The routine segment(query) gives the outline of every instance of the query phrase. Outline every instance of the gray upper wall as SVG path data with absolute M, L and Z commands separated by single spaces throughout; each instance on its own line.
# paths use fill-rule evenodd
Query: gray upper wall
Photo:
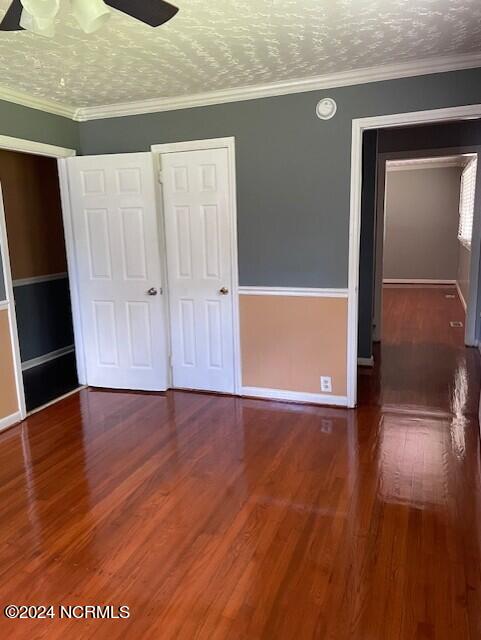
M 240 285 L 346 288 L 348 279 L 351 124 L 352 118 L 477 103 L 481 103 L 481 69 L 475 69 L 247 101 L 158 113 L 90 121 L 80 124 L 80 142 L 83 155 L 149 150 L 150 144 L 230 136 L 236 137 Z M 334 97 L 338 105 L 337 115 L 331 121 L 320 121 L 315 114 L 316 101 L 327 95 Z
M 0 100 L 0 135 L 4 135 L 79 150 L 79 130 L 78 123 L 64 117 L 29 108 L 9 102 Z

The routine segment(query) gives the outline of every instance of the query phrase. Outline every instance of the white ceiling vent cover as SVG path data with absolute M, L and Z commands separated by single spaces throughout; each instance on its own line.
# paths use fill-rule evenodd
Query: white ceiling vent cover
M 337 109 L 337 105 L 334 99 L 329 97 L 325 97 L 318 102 L 316 106 L 316 113 L 318 117 L 323 120 L 328 120 L 334 117 L 336 113 Z

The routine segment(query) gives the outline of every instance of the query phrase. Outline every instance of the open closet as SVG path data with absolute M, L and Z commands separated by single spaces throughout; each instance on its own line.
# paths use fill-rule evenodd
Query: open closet
M 75 357 L 71 307 L 57 163 L 56 159 L 11 151 L 0 150 L 0 182 L 2 190 L 12 283 L 26 406 L 27 412 L 37 408 L 78 387 Z

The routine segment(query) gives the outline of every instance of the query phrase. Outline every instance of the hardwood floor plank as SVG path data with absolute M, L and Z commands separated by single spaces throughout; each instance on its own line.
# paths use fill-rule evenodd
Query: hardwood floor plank
M 449 319 L 463 319 L 458 299 L 445 299 L 443 289 L 392 289 L 385 292 L 384 337 L 372 371 L 359 371 L 360 405 L 356 411 L 173 391 L 162 394 L 139 394 L 86 389 L 28 418 L 24 423 L 0 435 L 0 604 L 129 605 L 132 617 L 125 620 L 8 620 L 0 614 L 0 634 L 10 638 L 204 640 L 455 640 L 478 640 L 481 636 L 481 471 L 477 412 L 481 379 L 480 354 L 464 347 L 462 330 L 449 328 Z

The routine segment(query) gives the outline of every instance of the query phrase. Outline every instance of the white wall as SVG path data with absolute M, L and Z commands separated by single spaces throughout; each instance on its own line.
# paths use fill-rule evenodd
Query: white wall
M 458 275 L 458 242 L 457 237 L 459 213 L 459 200 L 461 167 L 415 168 L 392 169 L 386 172 L 386 190 L 384 258 L 384 280 L 456 280 Z

